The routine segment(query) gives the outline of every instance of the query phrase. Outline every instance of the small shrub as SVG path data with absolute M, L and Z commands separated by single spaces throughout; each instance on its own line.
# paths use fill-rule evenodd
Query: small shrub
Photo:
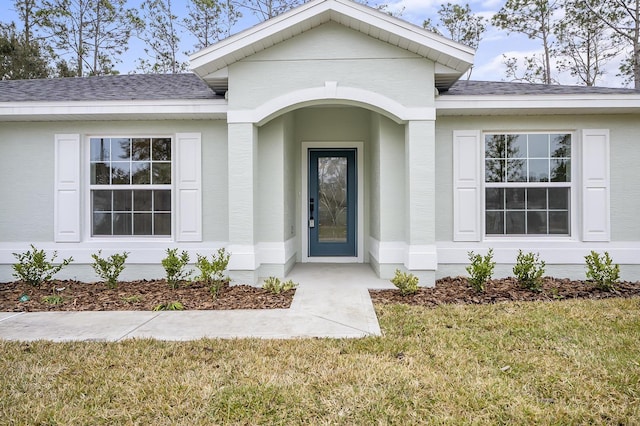
M 13 255 L 19 262 L 12 265 L 14 270 L 13 276 L 35 287 L 40 287 L 42 283 L 51 281 L 52 277 L 73 261 L 72 257 L 63 260 L 61 264 L 55 265 L 53 263 L 57 256 L 57 251 L 54 251 L 49 261 L 44 250 L 37 250 L 32 243 L 31 248 L 32 250 L 25 253 L 13 253 Z
M 223 288 L 228 282 L 228 278 L 224 274 L 229 262 L 230 256 L 223 247 L 217 251 L 217 254 L 213 255 L 210 262 L 206 256 L 197 255 L 196 267 L 200 270 L 200 275 L 195 279 L 207 284 L 212 295 L 216 298 L 221 288 Z
M 185 309 L 183 304 L 181 302 L 177 301 L 173 301 L 173 302 L 162 303 L 157 305 L 153 308 L 153 311 L 180 311 Z
M 122 300 L 126 303 L 132 304 L 135 303 L 139 303 L 142 301 L 142 297 L 139 295 L 131 295 L 133 296 L 128 296 L 122 297 Z
M 278 294 L 295 288 L 299 285 L 290 280 L 283 282 L 279 279 L 275 277 L 268 277 L 264 282 L 262 288 L 274 294 Z
M 117 288 L 118 278 L 120 274 L 124 269 L 124 265 L 129 253 L 125 252 L 121 254 L 116 253 L 105 259 L 101 257 L 101 250 L 96 254 L 91 255 L 94 260 L 92 266 L 97 275 L 104 280 L 110 288 Z
M 180 282 L 188 280 L 191 274 L 191 271 L 186 271 L 185 269 L 190 259 L 188 253 L 184 250 L 179 257 L 177 253 L 177 248 L 172 249 L 167 249 L 167 255 L 161 262 L 166 272 L 166 279 L 171 288 L 175 289 L 179 286 Z
M 402 272 L 398 269 L 396 269 L 394 278 L 390 281 L 400 290 L 401 295 L 405 296 L 416 293 L 418 290 L 419 279 L 414 275 L 410 273 L 406 273 Z
M 587 278 L 592 281 L 601 289 L 608 291 L 614 291 L 619 278 L 620 269 L 618 264 L 613 264 L 612 260 L 608 252 L 604 252 L 604 256 L 602 258 L 596 251 L 592 251 L 589 255 L 585 256 L 587 270 L 586 274 Z
M 488 280 L 491 279 L 496 263 L 492 261 L 493 257 L 493 249 L 489 249 L 488 253 L 484 256 L 475 253 L 471 250 L 468 254 L 470 265 L 466 267 L 466 270 L 470 275 L 469 281 L 474 289 L 479 292 L 483 292 L 485 289 L 485 285 Z
M 540 260 L 539 259 L 539 254 L 528 253 L 526 254 L 519 250 L 516 263 L 513 268 L 513 272 L 521 286 L 531 290 L 538 291 L 541 289 L 542 282 L 541 278 L 545 270 L 545 262 Z
M 63 299 L 61 296 L 57 295 L 47 295 L 49 296 L 44 296 L 42 299 L 43 302 L 52 305 L 59 305 L 63 303 Z

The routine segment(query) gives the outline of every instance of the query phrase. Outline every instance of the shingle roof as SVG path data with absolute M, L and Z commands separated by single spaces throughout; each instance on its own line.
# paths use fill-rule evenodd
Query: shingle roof
M 193 73 L 184 74 L 140 74 L 48 79 L 16 80 L 0 81 L 0 102 L 57 101 L 145 100 L 158 100 L 179 99 L 183 100 L 212 99 L 223 98 L 214 93 L 207 84 Z
M 602 94 L 604 95 L 621 94 L 635 94 L 640 95 L 640 90 L 620 88 L 594 87 L 581 86 L 553 85 L 509 82 L 479 81 L 475 81 L 459 80 L 447 91 L 440 92 L 444 96 L 471 96 L 494 95 L 498 96 L 505 95 L 574 95 Z

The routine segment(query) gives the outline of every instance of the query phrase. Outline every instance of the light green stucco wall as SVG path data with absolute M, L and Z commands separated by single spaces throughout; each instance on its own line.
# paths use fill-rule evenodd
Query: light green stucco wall
M 229 66 L 229 110 L 251 109 L 277 97 L 293 91 L 324 86 L 326 81 L 336 81 L 339 86 L 369 90 L 391 98 L 406 106 L 434 106 L 434 63 L 430 61 L 335 23 L 327 23 Z
M 436 187 L 438 192 L 436 198 L 436 241 L 451 241 L 453 233 L 453 186 L 452 135 L 454 130 L 511 131 L 575 131 L 578 137 L 582 129 L 610 129 L 610 169 L 611 241 L 640 241 L 640 226 L 638 226 L 637 215 L 640 210 L 640 187 L 638 183 L 637 163 L 640 156 L 640 146 L 637 133 L 638 123 L 638 116 L 624 115 L 584 116 L 568 115 L 557 115 L 555 116 L 531 116 L 509 117 L 502 116 L 460 117 L 438 117 L 436 124 Z M 574 167 L 579 164 L 574 159 Z
M 227 150 L 227 124 L 222 121 L 185 120 L 181 121 L 152 121 L 138 122 L 132 121 L 54 122 L 0 123 L 0 168 L 2 175 L 0 188 L 0 242 L 53 242 L 54 180 L 54 135 L 65 133 L 79 134 L 83 137 L 89 135 L 171 135 L 182 132 L 200 132 L 202 136 L 203 237 L 205 241 L 228 241 Z

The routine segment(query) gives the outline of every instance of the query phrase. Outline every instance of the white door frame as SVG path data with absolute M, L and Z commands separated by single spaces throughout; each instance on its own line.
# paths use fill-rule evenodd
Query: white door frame
M 302 142 L 302 173 L 301 180 L 302 184 L 301 211 L 301 239 L 302 263 L 364 263 L 364 161 L 363 142 L 312 142 Z M 330 257 L 324 256 L 319 256 L 313 257 L 309 256 L 308 199 L 308 180 L 309 150 L 314 148 L 323 149 L 356 149 L 357 183 L 357 249 L 355 257 L 343 256 Z

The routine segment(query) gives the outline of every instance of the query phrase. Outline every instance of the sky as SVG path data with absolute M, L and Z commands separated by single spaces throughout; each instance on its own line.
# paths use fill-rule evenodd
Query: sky
M 519 34 L 511 34 L 488 25 L 487 31 L 484 35 L 475 56 L 475 64 L 470 78 L 474 80 L 501 81 L 506 80 L 503 56 L 521 58 L 541 51 L 539 43 Z M 489 20 L 504 4 L 505 0 L 381 0 L 371 0 L 371 4 L 386 3 L 391 11 L 401 14 L 400 18 L 412 23 L 421 26 L 425 19 L 431 18 L 432 22 L 438 22 L 437 11 L 441 4 L 449 2 L 461 4 L 469 4 L 473 13 L 480 14 Z M 116 67 L 122 74 L 134 71 L 136 67 L 136 60 L 140 55 L 144 55 L 142 42 L 138 40 L 132 40 L 129 49 L 122 58 L 123 62 Z M 608 67 L 605 74 L 599 81 L 598 86 L 619 87 L 623 85 L 621 78 L 617 77 L 617 62 L 613 61 Z M 0 0 L 0 21 L 7 22 L 18 19 L 13 9 L 13 0 Z M 249 11 L 243 10 L 244 17 L 234 28 L 234 32 L 238 32 L 255 24 L 257 20 Z M 554 76 L 562 84 L 578 84 L 577 80 L 567 73 Z M 173 0 L 176 7 L 176 14 L 186 16 L 185 0 Z M 191 49 L 193 42 L 184 34 L 182 40 L 184 44 L 183 50 Z M 131 8 L 137 6 L 141 0 L 128 0 Z

